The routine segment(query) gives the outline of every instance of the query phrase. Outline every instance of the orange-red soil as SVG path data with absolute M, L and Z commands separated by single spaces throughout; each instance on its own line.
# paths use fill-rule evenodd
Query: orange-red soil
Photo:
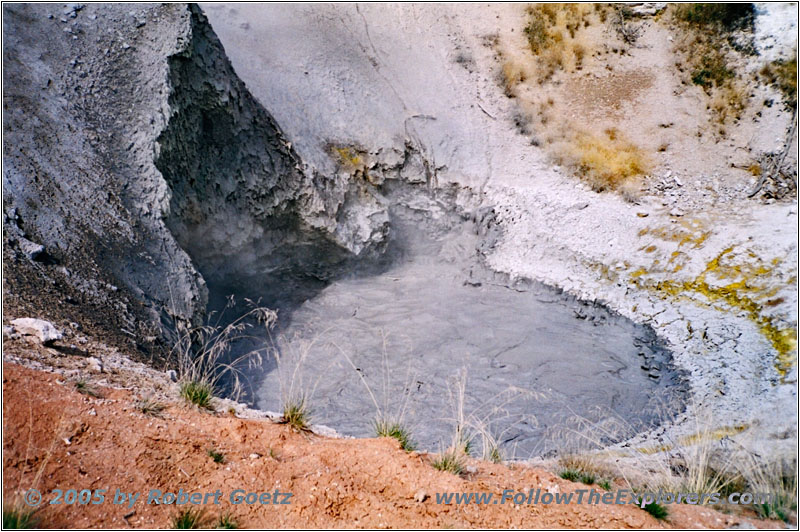
M 671 506 L 668 521 L 659 521 L 634 506 L 598 505 L 436 505 L 435 492 L 492 492 L 496 497 L 506 489 L 526 491 L 532 488 L 564 492 L 587 487 L 566 481 L 548 472 L 523 466 L 470 461 L 475 471 L 461 477 L 432 468 L 429 455 L 404 452 L 393 439 L 334 439 L 295 431 L 266 419 L 245 419 L 203 411 L 174 400 L 159 419 L 142 414 L 136 407 L 137 395 L 125 389 L 97 388 L 102 397 L 92 397 L 77 392 L 74 382 L 56 374 L 3 363 L 4 504 L 20 503 L 22 492 L 34 486 L 50 501 L 52 489 L 107 489 L 105 502 L 97 505 L 41 505 L 37 515 L 43 527 L 171 527 L 171 518 L 186 506 L 144 504 L 149 490 L 200 492 L 223 491 L 219 505 L 207 504 L 208 527 L 221 514 L 230 513 L 242 527 L 332 528 L 336 527 L 413 528 L 509 528 L 726 527 L 742 522 L 742 518 L 699 507 Z M 231 505 L 227 498 L 236 488 L 254 492 L 293 492 L 289 505 Z M 116 489 L 143 494 L 132 508 L 111 503 Z M 224 454 L 225 463 L 215 463 L 207 451 L 212 448 Z M 747 520 L 760 526 L 772 524 Z

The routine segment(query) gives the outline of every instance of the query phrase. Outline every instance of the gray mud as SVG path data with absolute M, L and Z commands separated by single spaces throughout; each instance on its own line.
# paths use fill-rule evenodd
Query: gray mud
M 588 446 L 570 430 L 591 428 L 592 440 L 606 444 L 658 424 L 683 409 L 681 378 L 671 369 L 670 353 L 659 345 L 652 331 L 594 304 L 587 304 L 539 283 L 508 283 L 507 279 L 482 268 L 474 252 L 478 237 L 462 223 L 446 232 L 419 231 L 422 213 L 394 208 L 392 215 L 392 264 L 378 272 L 363 273 L 336 280 L 290 313 L 274 339 L 281 363 L 271 363 L 255 395 L 259 408 L 281 411 L 281 396 L 305 394 L 313 411 L 313 421 L 333 427 L 341 433 L 361 437 L 374 436 L 372 424 L 379 410 L 388 418 L 401 417 L 421 449 L 436 451 L 450 444 L 459 417 L 474 437 L 473 448 L 481 450 L 483 430 L 497 440 L 505 457 L 525 458 L 573 445 Z M 458 413 L 459 387 L 464 382 L 463 417 Z

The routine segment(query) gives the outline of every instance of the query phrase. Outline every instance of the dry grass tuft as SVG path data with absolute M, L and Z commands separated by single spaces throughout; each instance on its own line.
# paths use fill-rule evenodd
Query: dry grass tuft
M 785 102 L 791 109 L 796 109 L 797 105 L 797 54 L 791 60 L 780 60 L 774 61 L 766 65 L 761 69 L 760 74 L 765 77 L 768 83 L 776 86 L 783 93 Z
M 263 326 L 267 336 L 277 320 L 277 314 L 272 310 L 258 306 L 250 300 L 245 300 L 252 309 L 226 325 L 221 325 L 225 320 L 224 311 L 216 317 L 215 322 L 204 326 L 190 328 L 181 323 L 177 323 L 178 340 L 173 347 L 171 354 L 178 368 L 180 389 L 180 396 L 199 407 L 213 410 L 211 399 L 217 391 L 226 392 L 232 399 L 237 400 L 243 391 L 242 379 L 242 366 L 252 369 L 262 363 L 264 349 L 257 349 L 238 356 L 232 356 L 232 348 L 239 340 L 248 340 L 253 338 L 251 331 L 257 326 Z M 230 296 L 225 311 L 235 306 L 234 296 Z
M 577 438 L 571 451 L 549 467 L 576 480 L 595 478 L 614 479 L 614 484 L 624 485 L 636 492 L 649 491 L 719 494 L 721 502 L 731 493 L 769 494 L 768 501 L 754 496 L 753 504 L 740 506 L 740 510 L 752 510 L 762 518 L 777 518 L 789 522 L 796 519 L 797 503 L 797 459 L 779 460 L 750 452 L 744 446 L 729 439 L 731 428 L 715 426 L 713 415 L 696 407 L 690 407 L 692 433 L 678 437 L 665 438 L 658 446 L 650 447 L 629 446 L 623 453 L 616 451 L 598 451 L 608 439 L 617 440 L 622 436 L 633 434 L 635 429 L 622 419 L 610 419 L 611 423 L 597 424 L 585 421 L 570 431 Z M 606 480 L 600 483 L 610 487 L 612 483 Z M 580 451 L 582 444 L 586 450 Z M 733 433 L 740 432 L 734 428 Z
M 649 163 L 644 151 L 634 144 L 626 140 L 618 130 L 611 128 L 599 135 L 583 131 L 577 133 L 567 142 L 562 144 L 559 150 L 558 162 L 574 168 L 581 178 L 585 180 L 594 191 L 617 190 L 635 183 L 636 179 L 648 172 Z
M 580 39 L 579 30 L 590 25 L 595 9 L 589 4 L 575 4 L 553 3 L 530 6 L 527 10 L 528 22 L 524 30 L 531 52 L 538 58 L 537 69 L 537 77 L 540 84 L 554 75 L 559 70 L 570 72 L 581 69 L 589 47 Z
M 719 125 L 741 118 L 748 100 L 746 86 L 736 68 L 734 58 L 736 54 L 727 38 L 732 30 L 746 28 L 752 23 L 752 4 L 680 4 L 672 7 L 672 20 L 680 30 L 674 51 L 685 58 L 677 63 L 678 69 L 686 77 L 685 82 L 701 86 L 710 99 L 709 108 Z
M 515 95 L 514 90 L 516 86 L 523 82 L 528 78 L 524 68 L 515 62 L 507 59 L 502 65 L 501 78 L 501 83 L 504 89 L 506 96 L 511 97 Z

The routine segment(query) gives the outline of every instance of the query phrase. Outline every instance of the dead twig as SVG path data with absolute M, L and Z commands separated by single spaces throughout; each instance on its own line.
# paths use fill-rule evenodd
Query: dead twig
M 776 154 L 764 154 L 762 161 L 762 172 L 761 177 L 753 190 L 748 194 L 748 198 L 752 198 L 759 193 L 767 182 L 771 182 L 775 184 L 777 188 L 782 188 L 781 185 L 788 187 L 787 193 L 797 189 L 797 183 L 794 176 L 789 173 L 784 173 L 784 162 L 790 150 L 797 131 L 797 110 L 795 109 L 792 116 L 792 125 L 788 133 L 782 151 Z M 773 190 L 772 196 L 779 196 Z
M 641 35 L 646 24 L 631 24 L 626 22 L 626 18 L 630 16 L 630 12 L 627 7 L 617 5 L 615 9 L 616 15 L 615 27 L 617 32 L 626 44 L 634 45 Z

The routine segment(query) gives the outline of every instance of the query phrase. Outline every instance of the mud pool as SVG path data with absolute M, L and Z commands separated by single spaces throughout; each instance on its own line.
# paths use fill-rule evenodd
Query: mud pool
M 683 408 L 681 377 L 672 370 L 669 352 L 659 345 L 653 332 L 597 305 L 584 303 L 546 286 L 527 282 L 509 283 L 507 279 L 480 268 L 474 257 L 474 234 L 449 237 L 416 235 L 394 242 L 399 251 L 392 265 L 379 271 L 337 280 L 293 310 L 273 339 L 281 362 L 271 361 L 255 394 L 258 408 L 280 412 L 282 397 L 305 395 L 312 410 L 312 421 L 356 437 L 374 436 L 373 423 L 379 411 L 389 419 L 402 418 L 419 449 L 437 451 L 451 444 L 457 422 L 465 425 L 477 454 L 487 442 L 483 433 L 497 441 L 504 457 L 526 458 L 570 446 L 586 448 L 598 443 L 607 444 L 662 422 Z M 393 222 L 400 234 L 411 235 L 409 227 Z M 590 439 L 576 436 L 575 429 Z

